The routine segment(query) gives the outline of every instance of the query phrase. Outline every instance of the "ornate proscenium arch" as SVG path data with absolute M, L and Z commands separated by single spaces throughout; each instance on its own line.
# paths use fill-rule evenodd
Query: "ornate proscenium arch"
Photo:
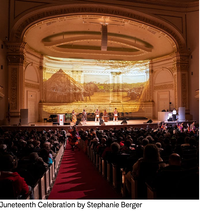
M 166 22 L 155 17 L 133 10 L 125 8 L 111 6 L 93 5 L 92 4 L 88 5 L 82 5 L 72 5 L 51 7 L 43 9 L 37 9 L 37 11 L 30 12 L 30 13 L 25 15 L 20 19 L 16 23 L 11 32 L 10 41 L 15 42 L 22 42 L 25 31 L 32 25 L 40 21 L 55 17 L 60 17 L 64 15 L 92 14 L 98 14 L 107 16 L 111 16 L 123 18 L 140 22 L 147 25 L 152 26 L 169 35 L 173 40 L 176 44 L 178 52 L 185 52 L 186 50 L 185 42 L 181 34 L 176 29 Z
M 9 92 L 9 96 L 12 100 L 12 104 L 11 111 L 19 113 L 19 110 L 24 107 L 21 102 L 23 102 L 23 96 L 24 91 L 23 84 L 24 82 L 22 81 L 24 77 L 23 68 L 17 64 L 23 65 L 24 56 L 25 52 L 24 39 L 26 31 L 31 28 L 34 24 L 54 18 L 78 15 L 100 15 L 114 17 L 127 20 L 133 21 L 138 23 L 143 24 L 161 32 L 166 35 L 175 46 L 173 54 L 174 64 L 176 74 L 174 75 L 176 83 L 177 89 L 177 107 L 184 106 L 187 108 L 188 104 L 188 99 L 187 92 L 182 95 L 181 88 L 187 91 L 187 86 L 188 58 L 185 41 L 181 33 L 174 27 L 168 23 L 152 15 L 148 15 L 134 10 L 116 6 L 100 5 L 102 4 L 73 4 L 45 7 L 35 10 L 18 17 L 18 19 L 15 23 L 11 31 L 10 37 L 8 45 L 8 54 L 7 59 L 12 58 L 8 62 L 8 66 L 10 75 L 14 75 L 17 77 L 14 79 L 9 77 L 9 82 L 11 85 Z M 120 42 L 120 38 L 116 38 L 112 42 Z M 126 43 L 127 45 L 131 45 L 131 43 Z M 21 58 L 15 61 L 17 57 Z M 16 49 L 15 53 L 12 49 Z M 16 85 L 16 81 L 18 77 L 18 81 Z M 152 68 L 151 72 L 154 70 Z M 136 45 L 133 47 L 137 47 Z

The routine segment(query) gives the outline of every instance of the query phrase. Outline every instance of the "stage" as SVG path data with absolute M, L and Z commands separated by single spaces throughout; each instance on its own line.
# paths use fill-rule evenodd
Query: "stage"
M 84 125 L 81 121 L 80 123 L 82 124 L 76 125 L 76 126 L 78 130 L 83 129 L 92 129 L 90 128 L 96 129 L 94 128 L 107 129 L 114 128 L 118 129 L 126 127 L 138 128 L 142 128 L 146 129 L 147 128 L 151 128 L 156 129 L 161 121 L 156 120 L 152 120 L 152 123 L 148 123 L 147 124 L 148 120 L 127 120 L 127 124 L 122 124 L 122 122 L 121 120 L 113 122 L 113 121 L 104 122 L 105 125 L 100 125 L 99 122 L 91 121 L 87 121 Z M 54 130 L 58 128 L 59 129 L 63 129 L 67 130 L 70 127 L 74 125 L 75 124 L 70 123 L 70 125 L 59 125 L 52 122 L 37 122 L 35 123 L 30 123 L 27 125 L 20 125 L 22 126 L 14 125 L 2 125 L 1 127 L 5 130 L 21 130 L 19 129 L 25 130 L 23 129 L 30 130 L 35 129 L 40 131 L 41 130 L 46 129 L 50 129 Z M 163 122 L 166 123 L 168 125 L 175 125 L 179 123 L 181 123 L 177 121 L 167 121 Z M 187 123 L 191 124 L 194 121 L 192 121 L 187 120 L 182 123 L 188 124 Z
M 153 128 L 157 128 L 160 121 L 154 120 L 152 120 L 152 123 L 147 123 L 147 120 L 127 120 L 127 124 L 121 124 L 122 122 L 122 120 L 121 120 L 113 122 L 113 121 L 104 122 L 105 125 L 100 125 L 99 122 L 92 121 L 88 121 L 84 124 L 83 122 L 80 122 L 80 124 L 76 126 L 78 130 L 83 129 L 97 128 L 97 127 L 102 129 L 119 128 L 129 127 L 138 128 L 146 128 L 148 127 Z M 35 129 L 40 130 L 47 129 L 51 129 L 55 130 L 56 128 L 63 129 L 67 129 L 75 124 L 71 123 L 69 124 L 71 125 L 59 125 L 55 123 L 51 122 L 37 122 L 35 123 L 30 123 L 27 125 L 19 125 L 21 126 L 15 125 L 3 125 L 2 128 L 6 130 L 26 129 L 29 130 Z

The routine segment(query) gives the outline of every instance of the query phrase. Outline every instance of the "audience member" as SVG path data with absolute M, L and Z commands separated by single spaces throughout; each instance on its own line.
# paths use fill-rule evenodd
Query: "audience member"
M 0 181 L 4 183 L 4 181 L 12 181 L 12 186 L 13 190 L 11 189 L 8 190 L 4 189 L 6 196 L 12 198 L 26 198 L 29 194 L 31 189 L 32 188 L 28 186 L 24 179 L 18 173 L 13 171 L 17 166 L 17 163 L 12 156 L 8 154 L 5 154 L 0 156 Z M 1 194 L 2 196 L 2 193 Z M 9 194 L 6 194 L 7 193 Z

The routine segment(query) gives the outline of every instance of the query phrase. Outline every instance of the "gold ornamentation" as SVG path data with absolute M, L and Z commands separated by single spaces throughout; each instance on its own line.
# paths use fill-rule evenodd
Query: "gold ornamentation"
M 17 108 L 17 73 L 18 69 L 16 68 L 12 68 L 11 71 L 11 84 L 10 95 L 11 93 L 10 102 L 11 110 L 16 110 Z
M 174 85 L 172 84 L 161 84 L 163 85 L 158 85 L 154 86 L 154 90 L 158 90 L 169 89 L 174 89 Z
M 173 74 L 177 72 L 177 69 L 175 65 L 173 67 L 169 67 L 168 70 Z
M 176 60 L 177 72 L 187 72 L 189 69 L 189 54 L 186 53 L 182 54 L 178 54 L 177 52 Z
M 89 7 L 85 5 L 76 7 L 74 5 L 68 6 L 70 5 L 66 5 L 67 8 L 64 7 L 64 4 L 63 7 L 58 9 L 53 9 L 48 11 L 42 12 L 37 13 L 39 14 L 35 14 L 23 21 L 18 27 L 18 28 L 13 36 L 17 39 L 15 40 L 20 40 L 22 36 L 23 31 L 25 31 L 25 27 L 26 28 L 33 23 L 37 22 L 39 20 L 59 15 L 62 15 L 78 13 L 95 13 L 119 16 L 135 20 L 146 23 L 146 24 L 155 26 L 163 30 L 168 34 L 172 35 L 175 39 L 178 45 L 178 48 L 179 52 L 185 52 L 185 45 L 181 39 L 176 33 L 166 26 L 160 23 L 155 20 L 136 14 L 135 14 L 130 11 L 125 11 L 126 8 L 120 8 L 115 10 L 115 9 L 107 7 L 101 8 L 102 7 L 91 6 Z
M 6 48 L 8 49 L 8 53 L 16 53 L 14 54 L 19 53 L 23 53 L 23 52 L 25 48 L 26 43 L 24 42 L 19 43 L 5 42 Z
M 25 60 L 24 51 L 26 43 L 25 42 L 19 43 L 5 42 L 5 44 L 8 50 L 7 55 L 7 59 L 9 64 L 23 64 L 23 63 Z
M 7 58 L 8 63 L 11 64 L 23 64 L 24 60 L 24 55 L 8 55 Z
M 25 87 L 36 89 L 40 89 L 38 88 L 40 87 L 39 84 L 36 84 L 25 82 Z

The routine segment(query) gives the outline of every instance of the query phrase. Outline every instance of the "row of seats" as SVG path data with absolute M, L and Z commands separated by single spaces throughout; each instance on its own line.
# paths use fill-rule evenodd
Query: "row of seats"
M 88 146 L 87 147 L 87 155 L 102 175 L 102 176 L 106 178 L 108 182 L 110 182 L 116 190 L 121 192 L 122 198 L 126 198 L 137 199 L 141 197 L 141 187 L 143 192 L 142 194 L 145 193 L 145 195 L 143 195 L 144 199 L 156 199 L 158 198 L 157 193 L 154 187 L 147 183 L 142 184 L 142 187 L 140 181 L 131 177 L 131 183 L 130 185 L 131 189 L 130 194 L 126 186 L 127 183 L 125 175 L 126 173 L 124 169 L 116 165 L 117 164 L 110 163 L 98 155 L 93 149 Z M 189 168 L 191 169 L 186 169 L 187 176 L 185 182 L 180 181 L 180 185 L 178 189 L 176 190 L 178 191 L 176 197 L 187 198 L 196 198 L 197 194 L 197 190 L 192 188 L 196 185 L 192 183 L 194 183 L 198 186 L 199 186 L 196 178 L 197 167 L 193 167 Z M 85 141 L 81 141 L 81 146 L 82 148 L 84 144 L 83 142 Z M 190 178 L 195 177 L 194 180 Z M 194 192 L 193 194 L 189 192 Z
M 102 176 L 106 178 L 109 183 L 111 183 L 114 188 L 121 193 L 123 199 L 124 198 L 130 197 L 127 194 L 125 183 L 125 175 L 126 173 L 124 169 L 116 165 L 117 164 L 110 163 L 98 155 L 93 149 L 88 146 L 87 147 L 87 155 L 102 175 Z M 132 177 L 131 184 L 131 196 L 130 196 L 132 199 L 137 198 L 137 185 L 134 179 Z M 150 187 L 146 187 L 148 188 L 148 198 L 152 198 L 154 193 L 153 190 L 150 189 Z
M 88 146 L 87 147 L 87 155 L 91 161 L 96 167 L 102 175 L 102 176 L 106 178 L 109 183 L 111 183 L 116 190 L 121 191 L 121 192 L 123 196 L 123 188 L 124 182 L 125 172 L 121 167 L 120 169 L 117 165 L 108 162 L 98 155 L 93 149 Z M 83 140 L 80 140 L 80 146 L 83 150 L 85 144 Z
M 59 169 L 59 166 L 61 162 L 62 157 L 64 152 L 65 147 L 66 146 L 62 145 L 59 150 L 52 164 L 44 174 L 39 180 L 34 187 L 33 190 L 34 199 L 46 199 L 52 187 Z M 26 198 L 29 199 L 29 198 L 30 197 Z

